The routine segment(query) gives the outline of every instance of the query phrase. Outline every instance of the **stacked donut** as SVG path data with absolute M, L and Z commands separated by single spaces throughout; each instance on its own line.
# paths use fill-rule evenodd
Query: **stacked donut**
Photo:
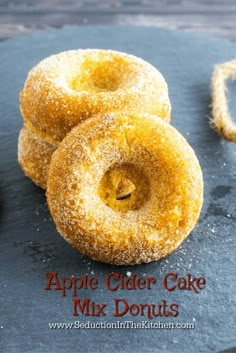
M 199 216 L 203 198 L 203 185 L 201 169 L 193 150 L 177 130 L 168 124 L 170 120 L 170 105 L 167 85 L 162 75 L 152 65 L 137 57 L 116 51 L 92 49 L 63 52 L 43 60 L 30 71 L 20 96 L 20 108 L 25 123 L 19 135 L 18 152 L 18 160 L 25 174 L 41 187 L 47 189 L 46 195 L 52 217 L 60 234 L 78 250 L 96 260 L 120 265 L 125 264 L 135 264 L 157 260 L 175 250 L 195 226 Z

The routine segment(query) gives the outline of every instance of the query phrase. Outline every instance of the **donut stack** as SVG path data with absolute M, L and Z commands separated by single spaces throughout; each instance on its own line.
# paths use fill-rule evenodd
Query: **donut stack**
M 119 265 L 144 263 L 156 260 L 169 254 L 177 248 L 195 226 L 199 216 L 203 198 L 203 185 L 201 169 L 192 148 L 176 129 L 169 125 L 171 108 L 168 95 L 167 85 L 162 75 L 152 65 L 137 57 L 116 51 L 92 49 L 63 52 L 44 59 L 30 71 L 20 95 L 20 109 L 25 123 L 19 135 L 18 150 L 18 160 L 25 174 L 41 187 L 47 189 L 46 195 L 51 215 L 60 234 L 79 251 L 95 260 Z
M 116 51 L 90 49 L 86 50 L 72 50 L 53 55 L 43 60 L 30 71 L 27 78 L 23 89 L 20 94 L 20 108 L 25 124 L 20 133 L 18 155 L 19 162 L 26 175 L 42 188 L 46 188 L 48 170 L 51 157 L 57 147 L 72 128 L 97 114 L 121 111 L 133 111 L 154 114 L 169 122 L 171 106 L 169 101 L 167 85 L 162 75 L 152 65 L 137 57 Z

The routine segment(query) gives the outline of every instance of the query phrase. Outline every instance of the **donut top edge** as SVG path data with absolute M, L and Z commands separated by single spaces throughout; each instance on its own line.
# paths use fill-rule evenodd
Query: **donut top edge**
M 50 75 L 54 72 L 51 69 L 51 65 L 54 66 L 57 64 L 64 64 L 63 59 L 66 60 L 68 59 L 68 56 L 73 57 L 82 55 L 82 58 L 75 58 L 81 60 L 85 56 L 90 55 L 91 58 L 96 55 L 106 55 L 112 59 L 113 56 L 116 56 L 128 59 L 132 59 L 135 63 L 139 63 L 142 65 L 149 66 L 151 70 L 155 69 L 158 74 L 163 81 L 164 84 L 166 84 L 164 77 L 160 71 L 155 68 L 152 64 L 140 57 L 124 52 L 116 50 L 106 49 L 96 49 L 89 48 L 85 49 L 73 49 L 56 53 L 48 56 L 49 57 L 44 58 L 32 67 L 28 73 L 27 78 L 36 70 L 40 70 L 47 71 L 49 68 L 49 72 L 46 73 Z

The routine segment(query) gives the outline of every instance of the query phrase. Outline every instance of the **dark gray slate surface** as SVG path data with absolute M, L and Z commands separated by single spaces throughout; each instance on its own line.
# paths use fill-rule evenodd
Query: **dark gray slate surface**
M 0 135 L 1 139 L 0 158 L 1 183 L 0 188 L 1 201 L 0 218 L 0 327 L 0 350 L 5 353 L 32 352 L 117 352 L 206 353 L 215 352 L 231 347 L 236 344 L 235 329 L 236 308 L 235 303 L 236 288 L 235 284 L 236 206 L 235 200 L 236 182 L 236 146 L 223 141 L 210 130 L 208 123 L 210 96 L 209 82 L 214 63 L 234 58 L 236 54 L 236 45 L 224 40 L 213 39 L 197 35 L 151 28 L 112 27 L 88 27 L 54 31 L 20 38 L 0 44 Z M 199 224 L 179 249 L 166 259 L 146 265 L 131 267 L 117 267 L 96 263 L 82 256 L 67 244 L 57 233 L 49 215 L 43 191 L 33 185 L 31 181 L 25 178 L 17 164 L 16 155 L 17 138 L 22 123 L 18 107 L 18 93 L 22 86 L 28 70 L 42 58 L 58 51 L 79 47 L 83 48 L 92 47 L 117 49 L 141 56 L 162 71 L 168 82 L 173 109 L 173 123 L 188 140 L 197 153 L 203 170 L 205 183 L 205 200 Z M 95 291 L 81 290 L 80 298 L 88 297 L 100 303 L 104 302 L 108 304 L 107 316 L 103 320 L 114 321 L 112 300 L 115 296 L 126 299 L 131 303 L 158 303 L 163 297 L 170 303 L 180 303 L 179 318 L 160 318 L 161 322 L 195 322 L 195 330 L 49 330 L 47 322 L 73 322 L 71 293 L 65 299 L 56 291 L 44 291 L 46 271 L 56 271 L 61 275 L 80 275 L 87 273 L 98 277 L 101 286 Z M 113 270 L 123 274 L 129 271 L 140 276 L 154 276 L 159 280 L 152 290 L 107 292 L 103 283 L 106 275 Z M 205 276 L 208 286 L 199 295 L 182 291 L 166 292 L 161 285 L 162 276 L 171 271 L 184 275 L 190 273 L 194 276 Z M 134 317 L 134 321 L 141 321 L 143 317 Z M 78 317 L 82 321 L 87 321 L 87 317 Z M 119 320 L 123 321 L 132 318 L 128 316 Z M 232 105 L 234 116 L 236 110 Z

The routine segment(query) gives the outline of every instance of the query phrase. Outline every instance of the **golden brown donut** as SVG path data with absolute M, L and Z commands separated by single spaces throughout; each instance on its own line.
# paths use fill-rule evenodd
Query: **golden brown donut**
M 30 129 L 25 126 L 24 125 L 20 132 L 18 142 L 18 161 L 26 176 L 28 176 L 34 183 L 43 188 L 46 189 L 47 178 L 50 161 L 52 155 L 56 148 L 56 147 L 48 143 L 33 133 Z
M 167 85 L 161 73 L 150 64 L 140 58 L 117 51 L 93 49 L 79 50 L 72 50 L 53 55 L 43 60 L 30 71 L 20 95 L 20 109 L 27 126 L 40 137 L 56 146 L 75 125 L 98 113 L 108 113 L 112 111 L 135 111 L 155 114 L 169 122 L 171 106 L 170 105 Z
M 82 253 L 98 261 L 121 265 L 136 264 L 150 262 L 166 256 L 176 249 L 193 229 L 198 219 L 203 200 L 203 184 L 201 168 L 194 152 L 188 143 L 176 129 L 157 117 L 145 114 L 125 113 L 110 113 L 89 119 L 75 128 L 68 134 L 54 153 L 50 164 L 47 187 L 47 200 L 52 217 L 60 234 Z

